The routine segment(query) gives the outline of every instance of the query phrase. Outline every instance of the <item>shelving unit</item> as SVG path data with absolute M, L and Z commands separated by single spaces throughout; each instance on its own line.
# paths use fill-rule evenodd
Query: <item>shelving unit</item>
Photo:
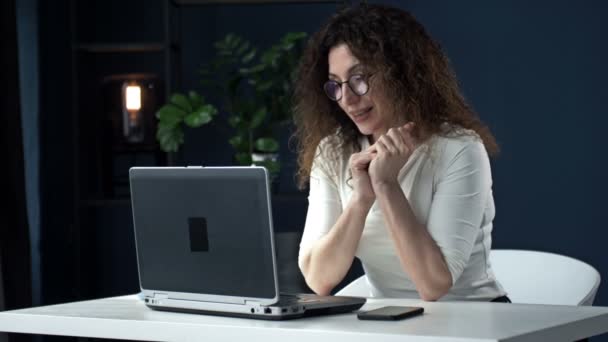
M 138 290 L 137 271 L 127 173 L 129 166 L 142 165 L 174 165 L 168 155 L 162 152 L 157 143 L 142 145 L 116 144 L 104 133 L 110 121 L 104 108 L 104 81 L 113 82 L 116 74 L 128 74 L 133 78 L 146 78 L 152 74 L 161 79 L 157 107 L 166 101 L 173 90 L 180 90 L 181 48 L 180 16 L 182 10 L 190 6 L 214 4 L 235 4 L 240 1 L 135 0 L 128 2 L 117 0 L 98 0 L 87 2 L 68 0 L 71 5 L 71 40 L 73 97 L 72 112 L 74 193 L 73 228 L 69 238 L 74 241 L 74 279 L 76 299 L 87 299 L 124 294 Z M 307 196 L 297 193 L 279 193 L 273 195 L 274 220 L 276 232 L 297 232 L 302 228 L 292 222 L 304 222 Z M 298 3 L 298 1 L 253 1 L 246 4 L 281 2 Z M 121 173 L 115 178 L 115 169 Z
M 71 12 L 72 79 L 74 99 L 72 104 L 73 118 L 72 129 L 75 160 L 73 164 L 74 180 L 74 224 L 73 233 L 75 261 L 74 284 L 77 298 L 84 299 L 122 294 L 138 290 L 138 284 L 128 184 L 128 168 L 137 165 L 167 165 L 167 156 L 160 148 L 154 136 L 146 137 L 146 143 L 130 144 L 117 141 L 115 109 L 108 107 L 108 89 L 113 90 L 122 76 L 141 81 L 150 79 L 151 89 L 141 89 L 157 96 L 153 108 L 148 108 L 149 122 L 155 127 L 154 112 L 177 86 L 179 81 L 176 71 L 179 67 L 177 30 L 172 29 L 176 12 L 176 3 L 170 0 L 161 0 L 124 6 L 118 1 L 106 1 L 86 2 L 70 0 Z M 127 11 L 108 18 L 98 13 L 114 14 L 116 9 Z M 147 7 L 141 17 L 133 14 L 140 10 L 136 5 Z M 163 26 L 151 29 L 147 28 L 151 23 Z M 109 29 L 115 30 L 110 34 L 105 32 Z M 142 32 L 132 32 L 140 27 Z M 155 132 L 155 128 L 146 133 Z

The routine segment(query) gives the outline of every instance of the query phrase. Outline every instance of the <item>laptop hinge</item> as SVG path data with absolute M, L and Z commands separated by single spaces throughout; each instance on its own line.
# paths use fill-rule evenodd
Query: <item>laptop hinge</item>
M 245 305 L 260 306 L 260 305 L 259 301 L 253 300 L 245 300 L 244 303 Z
M 154 298 L 157 299 L 168 299 L 168 297 L 169 297 L 167 293 L 161 293 L 155 292 L 154 294 Z

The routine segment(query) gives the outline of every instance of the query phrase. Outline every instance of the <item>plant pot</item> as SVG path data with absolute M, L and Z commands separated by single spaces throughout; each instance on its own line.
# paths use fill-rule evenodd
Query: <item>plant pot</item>
M 255 152 L 251 154 L 252 160 L 252 164 L 257 165 L 264 166 L 264 163 L 270 161 L 277 162 L 278 160 L 278 153 L 271 153 Z

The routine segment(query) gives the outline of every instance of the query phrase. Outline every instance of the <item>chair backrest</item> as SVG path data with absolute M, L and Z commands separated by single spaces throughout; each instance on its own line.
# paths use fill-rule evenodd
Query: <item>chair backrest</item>
M 594 298 L 600 283 L 600 274 L 595 268 L 579 260 L 565 256 L 546 252 L 519 250 L 491 250 L 490 262 L 496 278 L 507 292 L 510 299 L 515 303 L 567 305 L 592 305 Z
M 338 295 L 345 296 L 366 297 L 371 297 L 371 293 L 370 288 L 368 284 L 366 275 L 362 275 L 344 287 L 335 294 Z
M 519 250 L 491 250 L 490 259 L 491 266 L 497 279 L 507 292 L 510 299 L 516 303 L 567 305 L 592 305 L 601 280 L 599 272 L 591 266 L 579 260 L 565 256 L 546 252 Z M 336 295 L 369 297 L 371 295 L 366 276 L 362 275 L 339 291 Z

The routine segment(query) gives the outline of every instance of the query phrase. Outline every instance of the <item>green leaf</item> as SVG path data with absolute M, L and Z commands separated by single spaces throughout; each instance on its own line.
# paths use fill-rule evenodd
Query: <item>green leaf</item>
M 176 128 L 172 128 L 164 126 L 159 126 L 157 132 L 156 136 L 159 142 L 161 149 L 166 152 L 177 152 L 180 145 L 184 143 L 184 139 L 183 130 Z
M 194 108 L 198 108 L 202 106 L 205 100 L 204 99 L 201 95 L 194 91 L 190 91 L 188 94 L 188 98 L 193 109 Z
M 240 149 L 239 148 L 242 144 L 244 140 L 242 136 L 240 136 L 236 135 L 238 136 L 233 136 L 233 137 L 229 139 L 229 143 L 236 149 Z
M 233 50 L 239 45 L 242 39 L 238 36 L 234 34 L 229 34 L 227 38 L 227 47 Z
M 250 149 L 249 146 L 249 142 L 247 138 L 242 135 L 236 135 L 229 139 L 229 142 L 237 152 L 245 152 L 249 153 Z
M 242 119 L 240 116 L 236 115 L 233 115 L 229 117 L 228 121 L 229 125 L 233 127 L 237 127 L 242 121 Z
M 288 32 L 282 39 L 282 41 L 289 42 L 291 42 L 303 39 L 304 38 L 307 36 L 307 33 L 303 32 Z
M 262 64 L 258 64 L 248 69 L 248 72 L 253 74 L 255 73 L 259 73 L 265 70 L 267 66 L 262 63 Z
M 184 119 L 185 124 L 190 127 L 194 128 L 199 127 L 210 122 L 213 118 L 217 111 L 213 106 L 208 104 L 200 107 L 195 111 L 187 115 Z
M 250 43 L 248 41 L 244 41 L 243 44 L 242 44 L 238 47 L 236 51 L 236 55 L 239 56 L 243 55 L 250 47 Z
M 159 121 L 159 124 L 170 127 L 174 127 L 178 125 L 186 114 L 186 112 L 171 104 L 166 104 L 157 111 L 156 115 Z
M 270 175 L 270 178 L 275 178 L 278 174 L 280 170 L 280 162 L 276 160 L 266 160 L 259 162 L 255 162 L 256 165 L 260 166 L 264 166 L 268 171 Z
M 191 104 L 187 97 L 185 95 L 178 93 L 176 93 L 171 96 L 170 101 L 173 104 L 186 111 L 187 112 L 191 112 L 193 109 Z
M 248 131 L 250 126 L 250 119 L 245 116 L 245 112 L 235 108 L 234 112 L 233 110 L 233 114 L 228 120 L 229 124 L 233 127 L 238 130 L 244 131 Z
M 254 129 L 260 126 L 266 117 L 267 111 L 266 107 L 261 107 L 263 108 L 258 109 L 253 115 L 250 125 L 250 129 Z
M 253 49 L 244 56 L 243 56 L 241 60 L 243 64 L 247 64 L 251 62 L 255 57 L 257 53 L 257 49 L 253 48 Z
M 264 53 L 261 58 L 263 64 L 268 65 L 272 65 L 276 64 L 276 61 L 278 54 L 275 49 L 271 49 Z
M 282 50 L 287 51 L 292 50 L 295 45 L 294 43 L 290 42 L 286 43 L 284 43 L 281 47 Z
M 251 155 L 247 152 L 240 152 L 235 154 L 235 158 L 238 164 L 243 165 L 251 165 L 252 160 L 251 159 Z
M 257 85 L 257 87 L 258 91 L 263 92 L 268 91 L 273 85 L 274 84 L 273 80 L 268 80 Z
M 263 138 L 258 138 L 255 142 L 255 149 L 262 152 L 271 153 L 277 152 L 279 149 L 279 145 L 276 139 L 272 138 L 265 137 Z

